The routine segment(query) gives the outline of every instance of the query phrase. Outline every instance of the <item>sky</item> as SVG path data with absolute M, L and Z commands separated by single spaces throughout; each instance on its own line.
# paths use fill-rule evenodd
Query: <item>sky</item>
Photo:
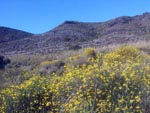
M 18 29 L 37 34 L 45 32 L 50 30 L 67 20 L 71 20 L 85 22 L 103 22 L 121 16 L 133 16 L 142 14 L 145 12 L 150 12 L 150 0 L 0 0 L 0 26 L 3 26 Z

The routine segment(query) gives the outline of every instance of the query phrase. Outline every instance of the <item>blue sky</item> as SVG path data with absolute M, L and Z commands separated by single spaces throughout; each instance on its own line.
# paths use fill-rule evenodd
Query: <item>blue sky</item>
M 145 12 L 150 12 L 150 0 L 0 0 L 0 26 L 4 26 L 22 30 L 34 33 L 42 33 L 50 30 L 63 22 L 63 21 L 68 20 L 73 20 L 85 22 L 101 22 L 121 16 L 132 16 L 141 14 Z

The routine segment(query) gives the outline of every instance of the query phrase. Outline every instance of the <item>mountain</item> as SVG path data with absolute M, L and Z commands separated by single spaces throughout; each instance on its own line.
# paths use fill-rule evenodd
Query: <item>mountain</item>
M 2 54 L 6 53 L 10 51 L 11 52 L 17 51 L 16 48 L 13 48 L 17 45 L 19 45 L 19 40 L 22 40 L 27 37 L 30 37 L 34 34 L 27 32 L 11 28 L 0 26 L 0 54 Z M 15 43 L 12 42 L 17 42 Z
M 16 40 L 31 36 L 34 34 L 26 32 L 23 31 L 10 28 L 6 27 L 0 27 L 0 43 L 2 43 Z
M 129 16 L 124 16 L 120 17 L 104 22 L 86 22 L 70 21 L 66 21 L 62 23 L 62 24 L 47 32 L 40 34 L 29 36 L 22 38 L 22 37 L 17 40 L 9 41 L 8 39 L 5 43 L 0 43 L 0 52 L 3 53 L 31 53 L 38 52 L 45 53 L 54 52 L 62 50 L 67 50 L 73 48 L 79 47 L 94 46 L 104 46 L 110 44 L 123 43 L 132 42 L 140 40 L 149 40 L 150 38 L 150 13 L 144 13 L 144 14 L 131 17 Z

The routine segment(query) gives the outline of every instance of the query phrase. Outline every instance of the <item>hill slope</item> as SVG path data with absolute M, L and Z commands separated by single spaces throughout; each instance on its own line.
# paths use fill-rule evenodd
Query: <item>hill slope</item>
M 16 40 L 26 37 L 32 36 L 34 34 L 26 32 L 19 30 L 14 29 L 5 27 L 0 27 L 0 43 L 2 43 Z
M 14 47 L 17 45 L 13 45 L 15 44 L 10 42 L 18 42 L 17 46 L 19 44 L 19 41 L 17 40 L 21 40 L 25 38 L 25 37 L 29 37 L 33 35 L 32 33 L 27 32 L 11 28 L 5 27 L 0 26 L 0 53 L 2 54 L 6 52 L 11 51 L 16 51 L 15 47 L 13 50 L 13 46 Z M 10 47 L 10 50 L 9 49 Z
M 79 46 L 83 47 L 88 46 L 104 46 L 109 44 L 122 43 L 141 40 L 149 40 L 150 38 L 150 13 L 144 13 L 144 14 L 131 17 L 127 16 L 124 16 L 104 22 L 93 23 L 85 22 L 70 21 L 66 21 L 60 25 L 53 29 L 45 33 L 26 37 L 19 40 L 9 41 L 4 44 L 0 44 L 0 48 L 3 48 L 5 47 L 5 51 L 0 50 L 0 52 L 6 53 L 11 52 L 32 52 L 30 53 L 36 52 L 40 52 L 45 53 L 54 52 L 62 50 L 66 50 L 72 47 L 73 46 Z

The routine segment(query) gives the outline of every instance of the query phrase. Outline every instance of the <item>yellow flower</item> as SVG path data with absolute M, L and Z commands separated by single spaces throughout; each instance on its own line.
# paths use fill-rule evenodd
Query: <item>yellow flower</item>
M 115 112 L 117 112 L 121 109 L 117 107 L 116 107 L 115 110 Z
M 52 103 L 48 102 L 47 101 L 46 106 L 50 106 L 50 104 Z
M 138 103 L 139 102 L 141 101 L 141 98 L 138 96 L 136 96 L 135 99 Z

